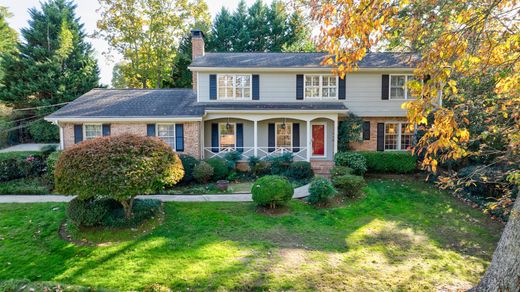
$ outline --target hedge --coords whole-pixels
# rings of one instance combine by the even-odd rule
[[[41,152],[8,152],[6,153],[0,153],[0,182],[4,182],[16,179],[23,178],[40,176],[44,170],[45,167],[44,158]]]
[[[365,157],[367,164],[367,168],[368,172],[373,173],[384,173],[403,174],[412,173],[416,171],[417,157],[413,155],[409,151],[387,152],[370,152],[357,152]]]

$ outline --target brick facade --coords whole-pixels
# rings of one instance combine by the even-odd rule
[[[200,127],[200,122],[194,121],[196,122],[182,122],[184,125],[184,151],[179,153],[187,154],[200,159],[201,154]],[[125,133],[129,134],[133,134],[141,136],[147,136],[147,123],[111,123],[111,136],[117,136]],[[63,128],[63,138],[64,148],[66,149],[73,145],[74,145],[74,123],[63,123],[59,125]]]
[[[351,143],[350,147],[354,150],[361,151],[377,151],[377,124],[392,121],[397,121],[399,122],[406,121],[406,118],[402,117],[362,117],[363,121],[370,121],[370,140],[364,140],[360,142]]]

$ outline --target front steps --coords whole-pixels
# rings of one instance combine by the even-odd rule
[[[334,167],[334,162],[329,160],[311,160],[310,163],[315,175],[318,176],[323,176],[328,178],[330,176],[329,172],[332,167]]]

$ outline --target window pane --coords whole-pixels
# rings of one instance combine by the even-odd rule
[[[405,82],[405,76],[403,75],[395,75],[391,76],[391,85],[394,86],[404,86]]]
[[[235,147],[236,140],[235,131],[235,125],[237,124],[231,123],[221,123],[220,125],[219,123],[220,133],[220,150],[230,149],[234,149]]]
[[[406,150],[411,148],[412,144],[413,135],[409,128],[408,127],[409,124],[407,123],[403,123],[401,126],[401,150]]]
[[[390,94],[390,98],[393,99],[404,99],[404,89],[402,88],[391,88]]]
[[[384,148],[386,150],[396,150],[397,148],[397,138],[399,133],[398,132],[398,125],[399,124],[396,123],[392,124],[385,124]]]
[[[85,125],[85,139],[90,139],[102,136],[102,125]]]
[[[173,148],[175,147],[175,125],[173,124],[161,124],[157,125],[157,136],[160,138]]]

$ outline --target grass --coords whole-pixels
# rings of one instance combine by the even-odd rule
[[[47,184],[39,177],[34,178],[26,178],[18,179],[0,183],[0,194],[44,194],[48,194],[52,192]]]
[[[488,264],[501,231],[501,226],[493,223],[478,211],[460,203],[448,195],[422,183],[409,180],[370,180],[363,198],[333,209],[317,209],[300,201],[291,201],[288,214],[276,216],[270,216],[258,213],[252,203],[166,203],[164,223],[150,232],[119,243],[106,246],[76,246],[58,238],[57,231],[64,218],[65,205],[60,203],[28,204],[0,204],[0,279],[17,279],[26,278],[33,281],[51,281],[77,285],[126,290],[167,287],[177,291],[192,288],[198,290],[406,290],[423,291],[441,289],[467,288],[476,283]],[[117,241],[117,235],[108,231],[104,240]]]

